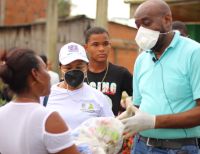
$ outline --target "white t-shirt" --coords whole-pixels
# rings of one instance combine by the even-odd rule
[[[70,131],[58,134],[52,134],[45,131],[45,123],[48,116],[52,113],[46,109],[41,105],[37,103],[21,103],[11,102],[0,108],[0,153],[3,154],[43,154],[54,153],[62,150],[69,147],[73,144],[71,137]]]
[[[47,106],[48,109],[55,110],[59,112],[62,117],[71,129],[73,129],[80,125],[81,123],[90,118],[95,117],[114,117],[109,101],[104,94],[94,88],[93,88],[85,83],[84,83],[82,87],[79,89],[72,91],[62,88],[58,87],[57,85],[53,85],[51,89],[51,93],[49,96]]]

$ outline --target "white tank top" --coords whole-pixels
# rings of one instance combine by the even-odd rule
[[[73,143],[71,139],[71,135],[69,131],[59,134],[53,134],[45,132],[45,123],[48,116],[53,112],[47,110],[41,105],[37,103],[19,103],[11,102],[0,108],[0,154],[43,154],[54,153],[71,146]]]

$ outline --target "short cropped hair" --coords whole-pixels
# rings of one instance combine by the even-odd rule
[[[91,35],[96,34],[101,34],[106,33],[109,37],[109,35],[108,31],[101,27],[94,27],[90,28],[90,29],[86,31],[85,36],[85,43],[87,44],[89,40]]]

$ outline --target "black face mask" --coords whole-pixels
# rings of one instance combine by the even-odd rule
[[[84,73],[80,70],[72,70],[67,72],[66,72],[64,76],[65,78],[65,82],[66,80],[67,84],[74,88],[78,87],[83,81],[84,79]]]

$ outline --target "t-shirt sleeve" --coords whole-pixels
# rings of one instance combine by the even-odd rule
[[[133,78],[132,74],[125,68],[124,69],[123,76],[122,81],[123,79],[122,91],[126,91],[130,97],[131,95],[132,97],[133,89],[132,82]]]
[[[137,60],[134,67],[133,84],[132,82],[133,86],[133,101],[134,105],[139,106],[140,106],[142,96],[141,98],[141,95],[139,89],[139,81],[138,77],[139,79],[138,75],[139,71],[138,73],[139,67],[138,69],[139,66],[137,62]]]
[[[46,147],[48,152],[51,153],[55,153],[60,151],[73,145],[74,143],[72,139],[71,133],[70,131],[66,131],[66,132],[58,134],[54,134],[46,132],[44,132],[44,138],[43,136],[44,143]]]
[[[190,83],[192,88],[193,94],[193,99],[195,100],[200,98],[200,59],[199,61],[200,53],[200,48],[197,49],[193,52],[189,62],[189,67]]]
[[[57,134],[53,134],[53,133],[46,132],[45,128],[45,124],[47,119],[49,116],[53,111],[49,111],[51,110],[47,111],[49,112],[46,116],[43,122],[43,141],[46,148],[49,153],[55,153],[65,149],[66,148],[70,147],[71,146],[74,144],[73,139],[71,133],[72,132],[68,130],[68,131],[61,133]]]

